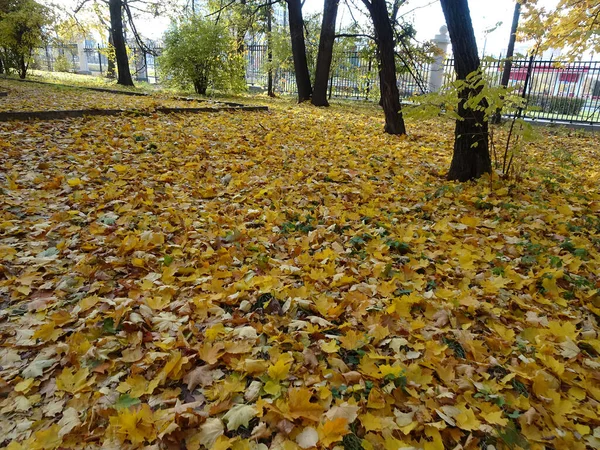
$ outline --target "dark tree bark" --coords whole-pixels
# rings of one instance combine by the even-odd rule
[[[115,66],[115,62],[112,53],[112,52],[108,54],[107,61],[108,61],[106,77],[112,79],[114,79],[116,74]],[[112,32],[109,32],[108,42],[110,47],[114,48],[114,43],[112,35]]]
[[[272,67],[273,61],[272,36],[272,17],[273,13],[272,6],[268,4],[267,9],[267,46],[268,74],[268,78],[267,89],[269,97],[275,97],[273,89],[273,71]]]
[[[316,106],[329,106],[327,99],[327,90],[330,73],[335,35],[335,29],[339,0],[325,0],[324,5],[322,24],[317,58],[314,88],[312,99],[312,104]]]
[[[115,52],[118,76],[117,81],[118,84],[126,86],[134,86],[134,85],[130,71],[128,58],[123,31],[122,4],[122,0],[109,0],[109,8],[111,24],[111,31]]]
[[[484,111],[465,108],[465,101],[470,97],[477,95],[481,88],[467,88],[459,92],[459,98],[458,113],[462,120],[456,120],[454,150],[453,157],[448,175],[449,180],[465,181],[477,178],[486,173],[491,172],[491,162],[488,145],[488,124],[484,115]],[[449,31],[454,57],[454,66],[458,80],[466,80],[468,75],[480,69],[480,62],[467,0],[440,0]],[[483,106],[487,106],[485,100]]]
[[[384,132],[391,134],[396,134],[401,135],[406,134],[405,124],[402,115],[396,76],[395,55],[394,49],[395,45],[393,29],[387,9],[385,0],[362,0],[369,11],[374,27],[379,63],[381,98],[381,106],[383,107],[385,118],[385,125]]]
[[[23,55],[19,55],[18,60],[18,74],[20,79],[25,79],[28,67],[28,66],[25,60],[25,56]]]
[[[4,69],[4,65],[1,55],[0,58],[0,74],[4,74],[5,70]]]
[[[302,14],[302,7],[301,0],[287,0],[289,16],[289,23],[292,49],[296,81],[298,93],[298,103],[305,101],[310,100],[312,94],[312,90],[306,54],[306,50],[304,34],[304,26]]]
[[[512,68],[512,64],[516,39],[516,34],[518,29],[521,7],[520,1],[516,1],[511,28],[511,30],[504,67],[501,82],[501,86],[505,88],[507,87],[510,79],[510,75]],[[498,109],[493,119],[493,123],[501,123],[501,109]]]

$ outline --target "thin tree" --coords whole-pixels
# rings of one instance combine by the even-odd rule
[[[512,66],[516,36],[519,24],[521,8],[521,3],[516,0],[514,11],[507,51],[501,81],[501,86],[505,89],[509,83]],[[493,119],[493,123],[501,123],[501,109],[499,108],[496,112]]]
[[[379,72],[381,88],[381,106],[383,107],[385,118],[385,126],[384,130],[386,133],[399,135],[406,134],[405,126],[402,114],[396,77],[395,44],[394,33],[385,0],[362,0],[369,12],[373,23],[379,63]]]
[[[289,19],[290,34],[294,66],[298,95],[298,103],[305,101],[310,100],[312,93],[312,89],[307,60],[304,32],[304,23],[302,15],[302,5],[301,0],[287,0]]]
[[[459,92],[458,114],[461,120],[456,120],[454,150],[451,165],[448,175],[449,180],[465,181],[477,178],[486,173],[491,172],[491,160],[488,145],[488,125],[483,108],[467,108],[464,103],[470,98],[480,93],[481,87],[475,87],[470,83]],[[458,80],[466,81],[469,75],[476,72],[480,69],[480,61],[467,0],[441,0],[441,4],[447,24],[454,55],[454,67]],[[483,99],[481,106],[488,106]]]
[[[270,4],[267,8],[267,50],[268,72],[268,82],[267,91],[269,97],[275,97],[274,89],[273,84],[273,50],[272,27],[273,8]]]
[[[109,0],[109,9],[111,25],[111,31],[113,40],[117,70],[117,83],[124,86],[134,86],[130,70],[125,40],[123,32],[123,4],[122,0]]]
[[[312,104],[316,106],[329,106],[327,99],[327,89],[333,53],[333,49],[335,38],[335,29],[339,0],[325,0],[324,4],[322,24],[320,36],[316,67],[314,89],[312,99]]]

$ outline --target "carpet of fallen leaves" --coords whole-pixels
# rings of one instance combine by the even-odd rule
[[[178,107],[182,108],[199,107],[218,107],[217,103],[209,101],[188,102],[179,100],[174,100],[165,95],[155,94],[151,96],[126,96],[122,94],[78,89],[6,79],[0,79],[0,91],[7,92],[8,96],[0,98],[0,112],[17,111],[32,111],[96,109],[152,110],[158,107]],[[43,103],[39,100],[43,98]]]
[[[408,139],[382,134],[381,114],[374,108],[334,106],[327,110],[281,103],[269,112],[101,118],[0,123],[0,446],[16,449],[102,448],[203,449],[422,449],[426,450],[498,448],[569,449],[600,448],[600,296],[600,137],[576,131],[542,130],[538,142],[527,145],[518,183],[485,178],[476,183],[454,184],[444,180],[452,145],[452,126],[436,122],[410,123]],[[83,103],[89,94],[71,93]]]

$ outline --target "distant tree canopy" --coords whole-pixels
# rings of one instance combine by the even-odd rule
[[[571,56],[580,55],[587,51],[600,52],[600,0],[560,0],[556,8],[550,10],[538,5],[538,0],[518,0],[526,7],[524,16],[525,20],[522,29],[525,37],[536,40],[541,50],[552,48],[562,49],[567,48]]]
[[[226,26],[196,15],[185,19],[170,28],[165,36],[164,51],[159,64],[163,73],[163,77],[167,82],[183,87],[191,84],[198,94],[205,95],[208,88],[232,91],[240,91],[245,89],[245,80],[243,70],[243,58],[236,50],[236,41]]]
[[[46,29],[52,22],[52,11],[47,7],[33,0],[0,0],[0,68],[5,71],[17,71],[20,78],[25,78],[32,58],[34,49],[42,45],[46,37]]]

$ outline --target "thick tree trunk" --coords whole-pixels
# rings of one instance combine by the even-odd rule
[[[267,49],[268,71],[268,82],[267,89],[269,97],[275,97],[273,86],[273,70],[272,66],[273,62],[272,36],[272,18],[273,12],[272,7],[270,4],[267,8]]]
[[[312,104],[316,106],[329,106],[327,99],[327,90],[332,59],[333,49],[335,38],[335,29],[339,0],[325,0],[324,5],[322,24],[317,58],[314,88],[312,99]]]
[[[289,16],[289,22],[293,57],[296,81],[298,93],[298,103],[309,100],[312,94],[312,90],[307,61],[304,33],[304,25],[302,15],[302,7],[301,0],[287,0]]]
[[[126,86],[134,86],[134,85],[130,71],[126,45],[123,32],[122,7],[122,0],[109,0],[109,6],[111,25],[111,30],[115,51],[118,79],[117,83]]]
[[[512,64],[516,39],[516,35],[518,28],[521,8],[521,4],[517,1],[515,5],[511,30],[503,72],[501,82],[501,86],[505,88],[507,87],[510,79],[510,75],[512,68]],[[493,122],[497,124],[501,122],[501,108],[499,108],[494,115]]]
[[[374,25],[375,37],[378,49],[380,72],[381,106],[383,107],[385,118],[385,126],[384,130],[386,133],[399,135],[406,134],[405,124],[402,115],[396,76],[393,29],[389,17],[385,0],[363,0],[369,10]]]
[[[1,55],[0,58],[0,74],[4,74],[5,70],[4,68],[4,64]]]
[[[455,140],[453,157],[448,175],[449,180],[465,181],[477,178],[486,173],[491,172],[491,162],[488,145],[488,125],[483,111],[464,108],[465,100],[478,94],[481,88],[472,89],[468,88],[462,90],[459,94],[459,102],[458,113],[462,120],[457,120],[455,130]],[[473,29],[467,0],[440,0],[447,23],[454,55],[454,66],[458,80],[466,80],[468,75],[479,70],[480,66],[476,41]],[[482,106],[486,106],[484,99]]]

